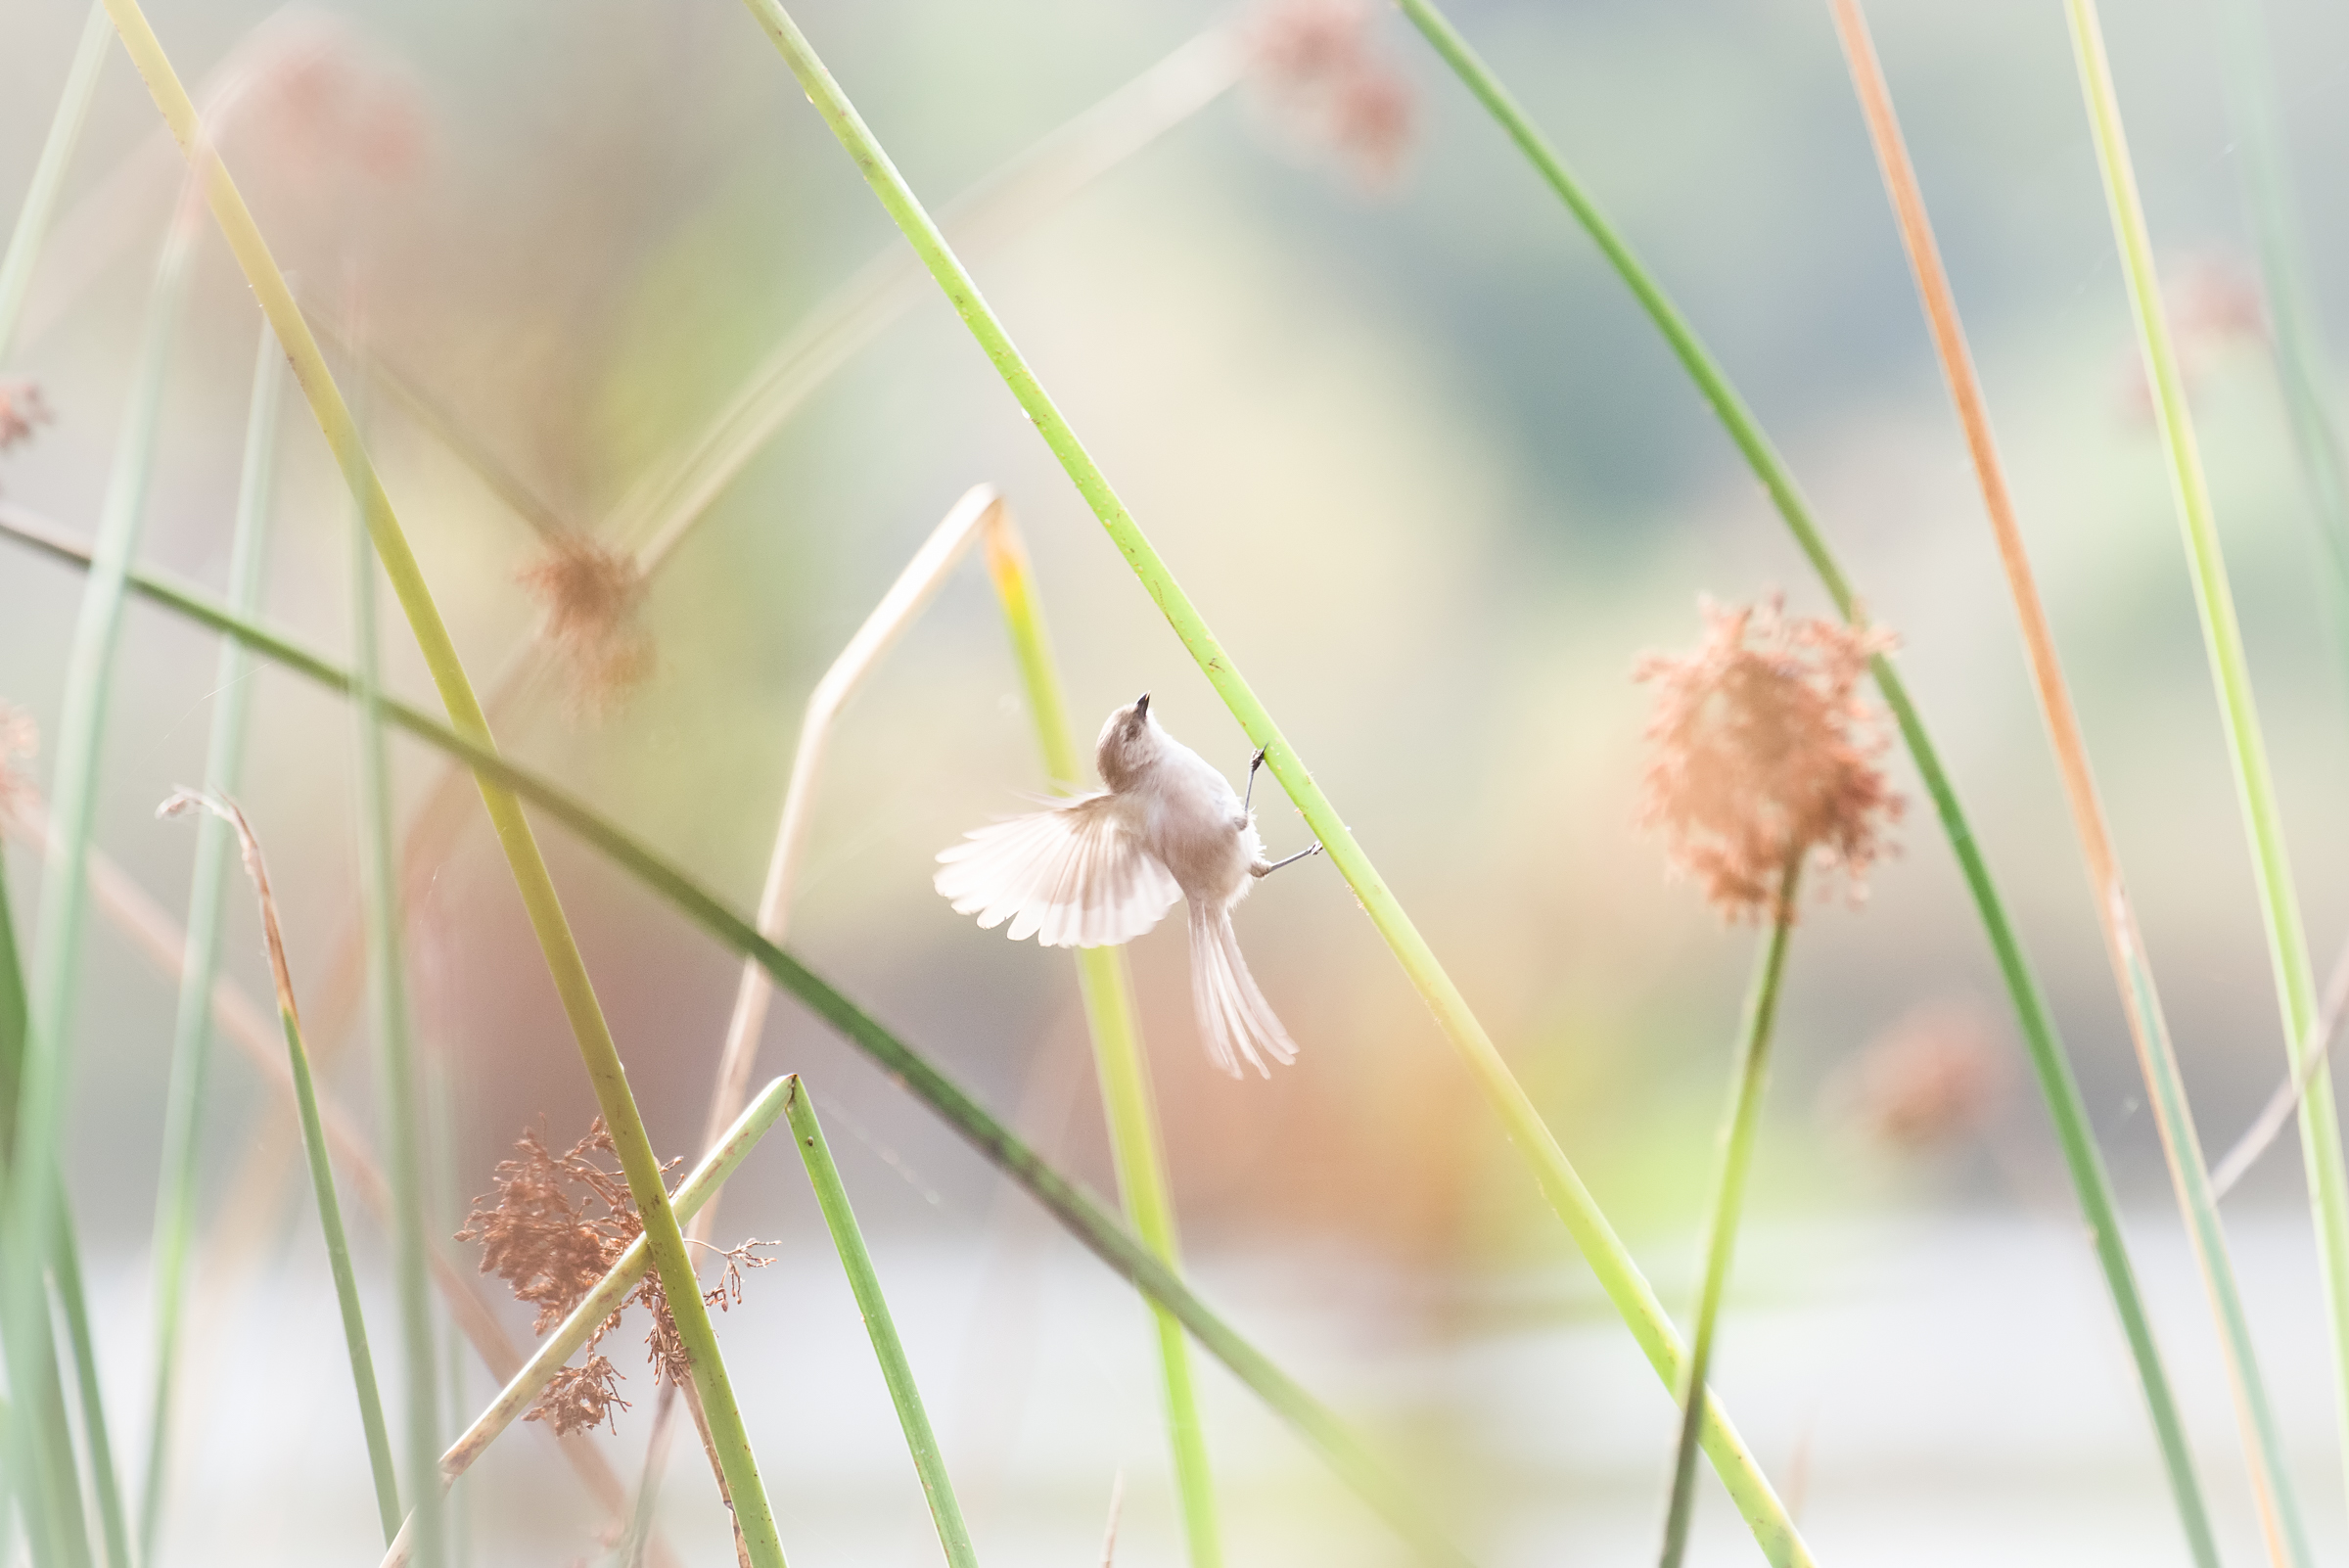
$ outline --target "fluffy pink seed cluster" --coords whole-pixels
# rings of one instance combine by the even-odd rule
[[[53,422],[54,417],[43,398],[38,386],[29,381],[0,379],[0,451],[32,438],[37,425]]]
[[[1252,21],[1245,34],[1256,75],[1275,115],[1306,140],[1329,148],[1348,163],[1366,186],[1383,189],[1398,177],[1416,123],[1413,92],[1393,62],[1374,45],[1370,33],[1373,12],[1366,0],[1270,0]]]
[[[1662,836],[1674,869],[1699,882],[1712,904],[1730,920],[1793,918],[1779,903],[1787,870],[1806,856],[1844,877],[1855,899],[1864,895],[1865,870],[1885,852],[1885,830],[1903,808],[1878,762],[1887,744],[1880,718],[1857,693],[1870,658],[1894,645],[1890,634],[1816,619],[1786,620],[1774,598],[1759,606],[1726,608],[1702,601],[1707,632],[1697,649],[1684,656],[1650,655],[1637,666],[1635,678],[1655,687],[1655,702],[1645,732],[1648,756],[1641,787],[1640,825]]]
[[[517,576],[540,606],[539,639],[565,660],[571,678],[573,707],[586,716],[601,716],[650,674],[654,664],[653,642],[640,618],[646,583],[633,556],[578,535],[563,539]]]

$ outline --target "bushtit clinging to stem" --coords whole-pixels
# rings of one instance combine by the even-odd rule
[[[1090,946],[1123,944],[1150,929],[1179,899],[1188,906],[1194,1002],[1202,1040],[1218,1068],[1238,1078],[1243,1060],[1267,1077],[1267,1057],[1286,1064],[1296,1049],[1255,983],[1240,952],[1229,912],[1259,877],[1321,849],[1318,845],[1274,864],[1266,861],[1249,807],[1217,769],[1159,726],[1146,693],[1111,715],[1097,742],[1096,762],[1106,789],[1060,802],[1041,811],[992,824],[941,853],[935,885],[958,913],[977,913],[982,929],[1009,920],[1012,941],[1035,935],[1042,945]],[[1262,752],[1250,763],[1251,788]]]

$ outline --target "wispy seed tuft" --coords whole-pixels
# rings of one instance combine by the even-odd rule
[[[1641,785],[1640,826],[1661,835],[1674,869],[1699,882],[1712,904],[1730,921],[1791,919],[1795,911],[1778,907],[1787,868],[1809,855],[1820,870],[1840,873],[1855,900],[1865,896],[1865,873],[1887,851],[1885,832],[1904,807],[1879,763],[1888,742],[1882,719],[1857,693],[1871,657],[1896,645],[1890,633],[1819,619],[1786,620],[1775,597],[1758,606],[1727,608],[1700,600],[1707,634],[1696,650],[1684,656],[1652,655],[1638,662],[1634,677],[1656,688],[1645,735],[1649,755]]]
[[[562,658],[569,672],[574,710],[593,718],[608,713],[652,672],[655,647],[640,615],[647,592],[644,576],[632,553],[609,548],[581,535],[568,535],[518,575],[518,580],[540,603],[538,638]]]

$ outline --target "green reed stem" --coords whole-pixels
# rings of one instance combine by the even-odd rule
[[[1171,1271],[1181,1268],[1178,1230],[1144,1048],[1127,962],[1122,947],[1077,948],[1076,957],[1121,1195],[1128,1218],[1144,1242]],[[1084,765],[1069,721],[1066,701],[1026,550],[1000,502],[986,535],[988,565],[1011,638],[1048,776],[1062,794],[1082,787]],[[1193,1568],[1220,1568],[1222,1557],[1213,1475],[1182,1325],[1163,1307],[1152,1307],[1162,1367],[1166,1412],[1186,1539]]]
[[[803,88],[923,261],[1123,555],[1317,837],[1495,1109],[1606,1293],[1661,1379],[1670,1385],[1681,1375],[1684,1353],[1668,1315],[1479,1020],[1347,826],[1025,361],[942,233],[778,0],[744,0]],[[1707,1451],[1773,1563],[1809,1562],[1809,1550],[1737,1434],[1719,1413],[1708,1427]]]
[[[1781,880],[1776,915],[1760,953],[1744,1010],[1735,1062],[1731,1110],[1723,1133],[1723,1160],[1709,1221],[1705,1263],[1686,1376],[1681,1396],[1682,1414],[1677,1443],[1661,1568],[1681,1568],[1692,1513],[1697,1444],[1704,1407],[1696,1395],[1707,1386],[1719,1311],[1733,1252],[1766,1080],[1776,1007],[1800,881],[1800,855],[1789,862]]]
[[[166,801],[159,814],[171,815],[196,806],[234,828],[257,901],[295,1095],[298,1117],[340,1311],[385,1540],[389,1544],[398,1530],[401,1513],[392,1452],[342,1214],[332,1172],[321,1112],[302,1033],[275,899],[258,841],[239,807],[226,797],[181,791]]]
[[[111,1443],[79,1259],[76,1229],[62,1180],[57,1187],[56,1233],[51,1256],[52,1274],[72,1360],[91,1482],[110,1564],[129,1568],[132,1562],[129,1532]]]
[[[2195,1525],[2206,1513],[2171,1388],[2126,1248],[2109,1176],[2070,1062],[1952,782],[1892,662],[1879,655],[1870,666],[1958,862],[2017,1016],[2026,1047],[2139,1376],[2175,1497],[2197,1546],[2207,1536]],[[1560,156],[1473,49],[1429,0],[1397,2],[1558,196],[1636,298],[1762,484],[1840,614],[1857,623],[1862,606],[1780,455],[1695,331],[1565,165]]]
[[[398,897],[391,765],[381,709],[375,559],[360,519],[351,517],[353,631],[359,757],[360,880],[370,950],[379,1054],[378,1090],[383,1108],[395,1242],[395,1265],[406,1392],[405,1460],[416,1510],[417,1557],[428,1568],[441,1568],[447,1554],[441,1492],[432,1481],[439,1447],[438,1373],[433,1322],[427,1211],[430,1192],[422,1154],[421,1094],[408,1008]]]
[[[1380,1467],[1338,1417],[1233,1329],[1094,1201],[1041,1159],[947,1076],[676,867],[555,784],[388,695],[382,708],[387,720],[469,766],[486,782],[538,807],[671,904],[728,950],[759,962],[775,982],[826,1021],[1055,1217],[1077,1239],[1142,1293],[1169,1308],[1197,1340],[1300,1434],[1335,1472],[1431,1562],[1460,1565],[1468,1560],[1429,1520],[1404,1484]],[[355,690],[355,676],[326,658],[237,615],[210,594],[154,570],[140,569],[129,577],[136,590],[159,606],[244,643],[280,666],[345,696]],[[26,522],[25,515],[0,499],[0,533],[69,565],[89,567],[89,556],[73,542]]]
[[[33,268],[53,217],[64,176],[86,117],[112,34],[102,0],[93,1],[56,111],[4,254],[0,252],[0,362],[5,360],[13,345]]]
[[[186,955],[177,1002],[154,1242],[155,1361],[146,1472],[139,1522],[140,1559],[153,1567],[166,1488],[181,1314],[195,1215],[204,1098],[213,1039],[211,998],[218,963],[231,834],[225,823],[206,812],[199,822],[188,904]],[[259,334],[229,568],[231,602],[242,616],[257,614],[262,590],[276,469],[276,438],[284,381],[282,353],[265,325]],[[206,789],[226,798],[238,793],[250,722],[253,663],[242,645],[229,638],[221,646],[213,688],[217,692],[205,773]]]
[[[18,1479],[14,1487],[0,1486],[0,1549],[7,1547],[7,1503],[21,1497],[26,1540],[35,1564],[88,1564],[91,1560],[79,1475],[55,1358],[54,1327],[45,1291],[38,1299],[37,1391],[0,1416],[0,1434],[15,1434],[7,1419],[21,1414],[30,1430],[29,1453],[21,1452],[6,1473]],[[4,881],[0,878],[0,1113],[12,1113],[28,1025],[28,1004]],[[60,1290],[69,1311],[81,1317],[78,1262],[70,1254],[71,1224],[62,1214],[63,1188],[59,1187],[60,1218],[56,1234]],[[102,1405],[91,1397],[96,1382],[94,1361],[86,1352],[86,1319],[73,1336],[86,1423],[94,1412],[103,1420]],[[5,1162],[14,1138],[14,1114],[0,1118],[0,1162]],[[102,1428],[91,1429],[101,1441],[93,1446],[93,1463],[106,1454]],[[0,1246],[0,1267],[12,1267],[9,1247]]]
[[[2326,576],[2336,639],[2349,656],[2349,478],[2331,407],[2321,325],[2304,282],[2306,249],[2296,209],[2261,0],[2225,0],[2221,7],[2222,49],[2230,118],[2238,139],[2234,162],[2256,238],[2276,368],[2329,571]]]
[[[735,1517],[756,1568],[781,1568],[783,1557],[772,1512],[693,1268],[661,1180],[659,1166],[617,1045],[521,803],[500,787],[484,780],[483,798],[564,1007],[639,1213],[709,1420]],[[126,48],[204,184],[214,215],[286,352],[364,520],[454,728],[484,749],[495,749],[486,719],[419,567],[319,346],[233,180],[206,148],[198,115],[136,0],[105,0]]]
[[[2249,835],[2289,1065],[2296,1071],[2317,1019],[2316,989],[2280,818],[2205,477],[2165,311],[2101,31],[2093,0],[2067,0],[2067,12],[2082,87],[2157,414],[2209,662],[2218,693],[2241,809]],[[2301,1102],[2300,1124],[2332,1339],[2338,1415],[2345,1444],[2349,1444],[2349,1185],[2329,1071],[2318,1074]]]
[[[976,1568],[977,1558],[874,1267],[806,1087],[796,1073],[787,1079],[786,1111],[808,1177],[870,1338],[902,1429],[950,1568]]]
[[[7,1338],[13,1386],[34,1387],[31,1366],[17,1358],[33,1354],[33,1323],[48,1268],[52,1221],[59,1198],[60,1134],[69,1098],[88,860],[98,794],[98,780],[125,595],[125,578],[144,518],[172,343],[184,309],[190,264],[199,228],[185,190],[159,255],[121,436],[111,467],[91,573],[80,607],[66,676],[53,780],[54,843],[43,883],[7,1199],[6,1228],[19,1248],[18,1266],[0,1279],[0,1334]]]

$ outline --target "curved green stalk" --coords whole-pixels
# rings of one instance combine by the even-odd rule
[[[395,867],[392,786],[381,708],[375,558],[356,513],[350,518],[354,659],[357,686],[360,870],[377,1027],[378,1091],[385,1130],[395,1241],[395,1271],[406,1392],[405,1459],[415,1505],[414,1527],[418,1560],[428,1568],[441,1568],[447,1555],[441,1488],[432,1483],[438,1451],[438,1366],[432,1314],[426,1210],[429,1193],[422,1154],[422,1106],[407,1001]]]
[[[557,786],[404,703],[386,697],[383,712],[388,721],[471,767],[484,781],[541,809],[668,901],[727,949],[759,962],[776,983],[831,1025],[1055,1217],[1081,1242],[1141,1292],[1171,1310],[1198,1341],[1301,1435],[1325,1462],[1431,1562],[1463,1566],[1468,1559],[1430,1522],[1401,1481],[1381,1468],[1338,1417],[1233,1329],[1093,1200],[1043,1161],[952,1080],[669,862]],[[350,695],[356,678],[331,661],[232,612],[211,595],[151,569],[132,572],[130,584],[151,601],[225,635],[331,690]],[[0,532],[69,565],[89,566],[87,553],[0,499]]]
[[[660,1176],[659,1167],[616,1044],[550,875],[519,801],[484,779],[482,795],[563,1004],[640,1215],[712,1430],[737,1524],[757,1568],[781,1568],[783,1558],[772,1513],[699,1284]],[[452,723],[470,742],[495,750],[484,715],[392,508],[315,340],[234,182],[208,150],[196,111],[136,0],[105,0],[119,34],[209,199],[213,214],[288,356],[354,499]]]
[[[2054,1024],[1952,783],[1894,665],[1879,655],[1870,668],[1958,862],[2019,1022],[2024,1042],[2139,1376],[2175,1499],[2198,1551],[2207,1541],[2204,1505],[2176,1404],[2121,1232],[2113,1191],[2077,1081]],[[1840,614],[1856,623],[1863,617],[1860,601],[1813,518],[1785,463],[1693,329],[1581,186],[1509,92],[1430,0],[1397,2],[1564,203],[1641,304],[1762,484]]]
[[[1076,957],[1120,1191],[1128,1220],[1148,1247],[1174,1271],[1181,1268],[1178,1230],[1128,969],[1122,947],[1077,948]],[[1004,504],[997,502],[985,535],[988,565],[1009,631],[1048,776],[1063,794],[1082,787],[1084,772],[1025,548]],[[1186,1539],[1194,1568],[1220,1568],[1222,1558],[1212,1469],[1191,1373],[1186,1340],[1176,1319],[1164,1307],[1153,1307],[1170,1437]]]
[[[2154,400],[2213,681],[2217,688],[2240,807],[2247,828],[2282,1023],[2287,1063],[2296,1071],[2318,1019],[2316,990],[2279,807],[2207,485],[2165,310],[2094,0],[2067,0],[2067,12],[2086,107]],[[2349,1443],[2349,1182],[2329,1072],[2318,1074],[2301,1102],[2300,1128],[2332,1340],[2338,1419]]]
[[[68,163],[81,132],[113,33],[102,0],[93,0],[58,105],[5,252],[0,254],[0,361],[5,361],[14,341],[35,261],[52,220]]]
[[[871,1259],[805,1085],[796,1073],[787,1079],[785,1109],[818,1204],[857,1304],[898,1414],[950,1568],[976,1568],[976,1555]]]
[[[1123,555],[1319,840],[1524,1155],[1539,1184],[1661,1380],[1671,1387],[1681,1374],[1685,1353],[1666,1313],[1474,1012],[1347,826],[1036,377],[943,235],[778,0],[744,0],[807,95],[923,261]],[[1733,1428],[1717,1409],[1708,1422],[1707,1451],[1769,1559],[1780,1565],[1809,1562],[1811,1556],[1778,1499]]]
[[[99,786],[99,774],[129,569],[144,516],[171,347],[183,310],[197,225],[190,182],[166,234],[159,258],[121,437],[111,467],[91,573],[80,606],[66,679],[52,787],[55,840],[42,888],[8,1188],[6,1229],[18,1250],[17,1263],[0,1281],[0,1337],[6,1338],[13,1387],[37,1387],[30,1357],[60,1189],[60,1132],[69,1096],[86,895],[86,873]],[[15,1438],[9,1453],[22,1455],[23,1438]],[[20,1425],[34,1414],[30,1406],[20,1411]]]
[[[1719,1311],[1733,1251],[1767,1073],[1775,1011],[1802,871],[1799,855],[1782,876],[1774,919],[1758,958],[1740,1028],[1730,1113],[1723,1133],[1723,1160],[1708,1224],[1707,1248],[1687,1371],[1681,1395],[1681,1410],[1661,1561],[1662,1568],[1680,1568],[1684,1552],[1693,1504],[1695,1465],[1702,1407],[1695,1394],[1706,1387]]]
[[[212,1042],[211,994],[218,962],[229,840],[226,824],[207,813],[200,821],[188,902],[186,954],[178,997],[167,1089],[154,1244],[155,1360],[146,1469],[139,1522],[140,1561],[153,1568],[167,1479],[180,1318],[195,1211],[204,1099]],[[259,333],[229,571],[231,603],[242,616],[258,613],[275,477],[276,436],[283,384],[282,355],[265,324]],[[251,709],[251,659],[242,645],[229,638],[221,646],[213,689],[217,692],[204,779],[207,790],[228,798],[239,790]]]

